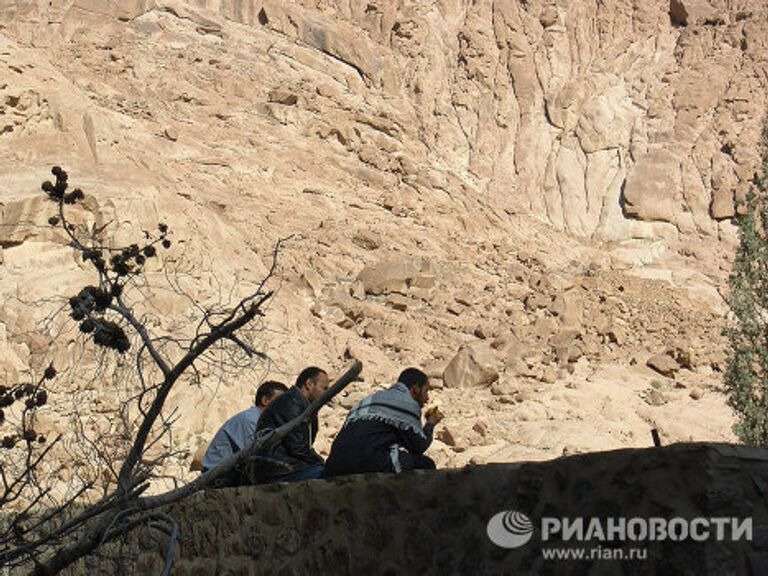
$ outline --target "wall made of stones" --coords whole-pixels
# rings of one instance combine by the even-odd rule
[[[768,574],[768,512],[765,493],[768,486],[768,451],[727,445],[689,444],[653,449],[627,450],[579,455],[540,463],[500,464],[397,476],[375,475],[287,485],[204,491],[167,511],[180,523],[182,539],[175,558],[174,576],[229,576],[313,574],[723,574]],[[647,559],[623,562],[616,560],[545,561],[541,550],[565,545],[559,540],[542,541],[540,526],[542,517],[629,518],[718,517],[753,518],[752,541],[671,541],[614,543],[618,548],[647,547]],[[516,549],[501,548],[488,539],[488,520],[503,510],[518,510],[531,519],[535,531],[530,541]],[[160,574],[167,539],[138,534],[136,574]],[[611,548],[611,543],[592,542],[571,547]]]

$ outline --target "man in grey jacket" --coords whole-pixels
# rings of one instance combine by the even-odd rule
[[[288,390],[285,384],[274,381],[266,381],[258,387],[255,398],[255,405],[248,409],[237,414],[226,421],[217,432],[210,444],[203,458],[203,472],[215,467],[250,445],[254,441],[259,417],[268,404]],[[239,469],[234,469],[216,483],[221,486],[234,486],[246,483]]]

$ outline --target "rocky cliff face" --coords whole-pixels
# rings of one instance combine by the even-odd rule
[[[280,261],[281,287],[266,322],[270,375],[290,382],[303,364],[318,363],[337,369],[346,354],[365,360],[367,380],[326,413],[325,447],[350,404],[373,386],[390,382],[404,365],[424,365],[443,389],[434,395],[449,415],[435,449],[441,464],[556,455],[564,452],[647,443],[647,428],[657,426],[668,439],[730,439],[730,415],[717,389],[723,362],[721,295],[736,232],[730,219],[756,173],[765,103],[768,7],[757,0],[408,2],[236,2],[157,0],[56,0],[49,3],[5,2],[0,10],[0,371],[9,381],[52,358],[60,365],[97,361],[82,352],[82,339],[70,331],[50,350],[40,322],[56,306],[51,297],[69,296],[87,278],[86,269],[46,224],[49,215],[38,189],[52,163],[63,164],[90,198],[76,218],[87,235],[109,226],[118,239],[167,220],[178,240],[167,263],[187,292],[203,303],[242,293],[265,273],[275,239],[293,234]],[[248,402],[261,367],[232,382],[204,374],[206,387],[179,392],[172,402],[182,411],[181,445],[192,451],[209,439],[218,424]],[[158,333],[178,333],[192,322],[187,299],[157,289]],[[118,402],[120,395],[97,380],[67,383],[78,394]],[[66,428],[66,417],[51,412],[48,426]],[[182,474],[188,462],[180,458],[173,473]]]

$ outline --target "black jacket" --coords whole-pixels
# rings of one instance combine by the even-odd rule
[[[421,455],[431,445],[434,426],[428,423],[424,428],[425,438],[410,430],[406,430],[375,420],[359,420],[345,425],[335,439],[327,461],[325,475],[328,477],[342,475],[376,472],[393,472],[389,448],[394,444],[412,454]]]
[[[277,445],[273,448],[260,454],[269,460],[258,459],[254,474],[257,480],[265,480],[284,475],[319,464],[323,465],[323,459],[312,447],[318,428],[318,419],[316,414],[308,423],[301,424],[291,432]],[[257,426],[257,433],[266,429],[275,429],[299,416],[310,405],[298,387],[294,386],[286,392],[271,402],[261,414]]]

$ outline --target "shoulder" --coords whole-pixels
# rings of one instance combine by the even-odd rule
[[[261,411],[257,406],[253,406],[246,410],[245,410],[237,415],[238,421],[243,423],[254,424],[260,419]]]
[[[301,399],[301,392],[296,387],[292,387],[286,392],[268,404],[268,405],[261,414],[261,417],[268,417],[272,414],[279,414],[283,413],[287,410],[291,410],[296,405],[300,403]]]
[[[251,407],[236,414],[227,420],[226,424],[234,423],[258,419],[260,414],[260,410],[255,406],[251,406]]]

